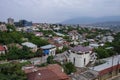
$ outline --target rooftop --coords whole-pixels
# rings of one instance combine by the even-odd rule
[[[73,80],[92,80],[97,78],[98,74],[98,72],[92,70],[88,70],[82,73],[78,73],[71,76]]]
[[[0,45],[0,51],[5,51],[5,48],[4,47]]]
[[[116,56],[115,56],[105,59],[106,63],[96,66],[94,68],[90,68],[96,71],[101,71],[116,65],[119,63],[120,65],[120,55]]]
[[[53,64],[49,65],[45,67],[35,68],[36,67],[32,68],[31,68],[24,70],[27,75],[28,80],[69,80],[69,77],[63,72],[62,71],[62,67],[57,64]]]
[[[71,51],[75,51],[80,52],[78,51],[85,52],[91,51],[91,48],[82,46],[80,45],[76,46],[75,47],[71,49]]]
[[[25,42],[21,44],[30,48],[32,48],[36,47],[36,45],[30,42]]]
[[[50,45],[43,46],[40,48],[45,49],[50,49],[55,47],[55,45],[54,45],[48,44]]]

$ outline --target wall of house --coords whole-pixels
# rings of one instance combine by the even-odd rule
[[[109,78],[113,77],[120,74],[120,64],[115,66],[114,66],[99,72],[98,80],[105,80]]]
[[[5,51],[0,51],[0,55],[3,54],[5,54]]]
[[[90,58],[90,53],[86,53],[80,54],[72,53],[71,51],[70,56],[70,61],[77,67],[84,67],[89,63],[91,56]]]
[[[53,48],[49,50],[49,55],[51,55],[55,56],[56,50],[56,48]]]

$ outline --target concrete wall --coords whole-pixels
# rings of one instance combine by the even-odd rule
[[[83,53],[79,54],[73,53],[71,51],[70,56],[70,61],[77,67],[84,67],[89,63],[91,56],[90,58],[90,53]]]

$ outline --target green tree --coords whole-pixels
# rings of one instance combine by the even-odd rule
[[[6,64],[0,64],[0,80],[27,80],[27,78],[25,74],[21,69],[23,64],[17,63],[12,64],[14,63],[8,63]]]
[[[63,67],[66,73],[69,74],[70,74],[76,71],[76,69],[74,65],[70,62],[63,64]]]
[[[48,56],[47,61],[48,64],[53,64],[54,62],[53,58],[55,57],[51,56]]]

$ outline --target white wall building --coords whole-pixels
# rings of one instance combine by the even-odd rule
[[[70,55],[69,56],[69,60],[77,67],[85,67],[90,61],[94,61],[96,57],[92,55],[95,55],[93,54],[92,53],[92,49],[88,47],[84,47],[79,45],[75,47],[70,50],[69,51]],[[94,57],[94,58],[93,59],[93,57]]]
[[[42,46],[41,48],[43,51],[44,55],[48,55],[51,56],[49,55],[55,56],[56,50],[56,49],[55,45],[48,44],[50,45]]]
[[[72,30],[74,31],[71,31],[68,33],[71,40],[78,40],[79,39],[79,35],[77,31],[76,30]]]
[[[21,44],[24,46],[26,46],[31,49],[32,52],[36,52],[37,50],[37,45],[34,44],[30,42],[25,42]]]

